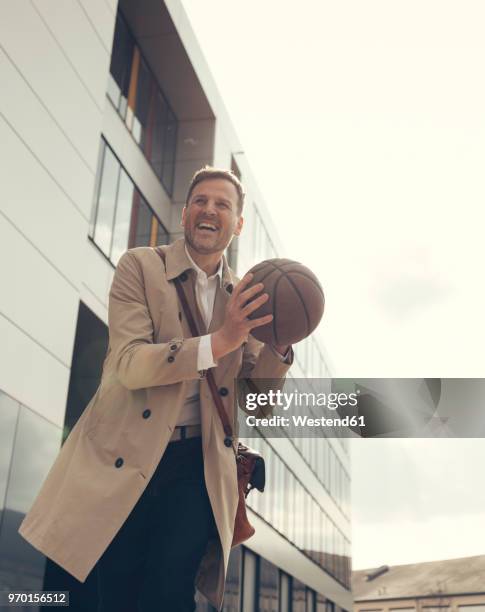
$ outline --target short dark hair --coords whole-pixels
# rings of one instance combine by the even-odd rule
[[[238,195],[237,210],[239,216],[242,212],[245,195],[244,189],[240,180],[232,171],[224,169],[212,167],[207,165],[196,172],[193,176],[190,183],[186,200],[186,205],[188,205],[192,193],[197,184],[201,183],[202,181],[216,179],[223,179],[232,183],[236,189]]]

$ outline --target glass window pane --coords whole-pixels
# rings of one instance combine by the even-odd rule
[[[141,246],[147,246],[150,244],[150,240],[152,217],[152,213],[145,201],[137,191],[134,196],[134,203],[132,213],[130,232],[130,248]]]
[[[168,110],[164,141],[163,159],[162,182],[170,195],[173,189],[173,181],[175,162],[176,141],[177,133],[177,122],[175,117],[172,112]]]
[[[231,551],[230,555],[224,595],[223,612],[239,612],[240,606],[239,602],[240,594],[240,588],[242,553],[242,547],[237,547]]]
[[[120,110],[126,109],[126,101],[128,94],[129,83],[134,44],[130,34],[123,19],[118,15],[116,21],[110,69],[110,78],[108,84],[108,94],[116,107]]]
[[[149,160],[150,144],[151,139],[147,131],[149,126],[151,101],[152,83],[152,76],[144,60],[141,58],[137,83],[136,106],[132,129],[132,133],[137,143],[141,145],[142,150],[146,153],[148,153],[147,157]]]
[[[316,600],[316,612],[327,612],[326,609],[326,600],[324,596],[319,593],[317,593]]]
[[[278,568],[271,563],[260,557],[259,580],[259,604],[258,611],[263,612],[278,612],[278,583],[279,575]]]
[[[116,265],[120,257],[128,248],[131,215],[133,203],[134,186],[131,180],[125,172],[121,170],[116,208],[112,248],[111,255],[111,261]]]
[[[292,608],[292,612],[306,612],[306,592],[305,585],[295,578],[292,578],[292,602],[293,606]]]
[[[0,526],[2,521],[10,467],[19,408],[19,404],[7,395],[0,391]]]
[[[166,135],[166,129],[168,108],[164,99],[161,93],[158,90],[155,94],[153,117],[152,133],[150,145],[150,158],[151,164],[157,176],[161,179],[162,177],[162,170],[163,152]]]
[[[110,252],[114,214],[120,169],[119,163],[109,147],[104,146],[104,161],[102,169],[102,174],[99,191],[95,221],[94,240],[100,249],[108,256]]]
[[[291,609],[291,584],[290,577],[281,571],[280,576],[280,612],[289,612]]]
[[[169,235],[167,231],[163,225],[159,222],[158,223],[157,240],[157,245],[164,245],[169,244]]]
[[[256,610],[256,590],[257,568],[257,559],[256,555],[247,549],[244,549],[243,564],[244,562],[242,595],[243,600],[242,605],[244,610]]]
[[[26,542],[18,533],[19,526],[30,507],[60,448],[62,430],[21,405],[15,438],[4,513],[0,535],[0,574],[5,583],[11,587],[41,589],[44,575],[45,557]],[[31,452],[35,447],[35,453]]]

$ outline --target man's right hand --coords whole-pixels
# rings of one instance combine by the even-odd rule
[[[266,292],[256,297],[264,288],[263,283],[258,283],[248,289],[246,288],[254,276],[248,272],[235,287],[226,305],[225,319],[222,327],[211,335],[211,344],[213,356],[215,361],[238,348],[247,340],[249,332],[254,328],[264,325],[272,321],[274,315],[270,314],[253,320],[248,319],[249,315],[266,302],[269,297]]]

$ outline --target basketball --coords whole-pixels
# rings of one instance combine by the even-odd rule
[[[255,338],[265,343],[281,345],[285,345],[297,343],[310,335],[318,325],[324,312],[324,296],[322,288],[316,276],[310,269],[298,262],[287,259],[276,258],[263,261],[255,266],[250,271],[254,276],[247,288],[260,282],[264,283],[264,288],[257,296],[265,292],[269,294],[269,299],[249,316],[249,319],[255,319],[269,314],[273,314],[273,320],[269,323],[253,329],[251,333]]]

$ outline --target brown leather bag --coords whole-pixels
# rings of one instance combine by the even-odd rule
[[[212,369],[208,369],[206,375],[207,381],[222,424],[225,436],[224,443],[227,447],[232,446],[234,451],[237,467],[237,474],[239,498],[234,527],[232,547],[242,543],[254,535],[256,529],[250,524],[247,514],[246,497],[254,487],[263,493],[265,485],[265,466],[264,459],[260,453],[239,442],[236,450],[234,446],[233,431],[219,393]],[[174,282],[177,292],[191,331],[192,336],[197,337],[199,333],[183,288],[179,278],[175,278]],[[160,248],[154,249],[165,264],[165,254]]]

